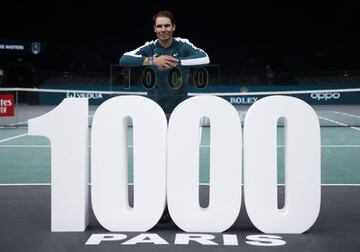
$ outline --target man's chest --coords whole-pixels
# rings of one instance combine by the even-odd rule
[[[176,58],[185,56],[183,52],[177,47],[173,48],[169,48],[155,47],[152,53],[154,57],[160,56],[163,55],[167,55],[172,56]]]

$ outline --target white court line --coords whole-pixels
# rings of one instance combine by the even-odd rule
[[[11,183],[7,184],[0,184],[0,186],[49,186],[52,184],[50,183],[14,183],[10,184]]]
[[[52,146],[50,145],[0,145],[0,148],[49,148]],[[360,146],[360,145],[321,145],[322,148],[359,148]],[[210,148],[210,145],[200,145],[201,148]],[[278,145],[276,146],[282,148],[286,146],[282,145]],[[133,148],[133,145],[129,145],[128,148]],[[88,145],[88,147],[91,147],[91,145]]]
[[[0,184],[0,186],[49,186],[52,184],[50,183],[11,183],[7,184]],[[360,186],[360,184],[321,184],[321,186],[356,186],[354,187]],[[206,186],[210,184],[208,183],[199,183],[199,185],[203,185]],[[278,184],[278,186],[285,186],[285,184]],[[133,185],[133,183],[128,183],[128,185]],[[88,185],[91,185],[91,183],[88,183]],[[242,184],[243,186],[243,183]]]
[[[7,125],[9,126],[1,126],[0,129],[4,129],[9,127],[14,126],[26,125],[28,122],[28,120],[25,121],[19,122],[18,122],[10,124]],[[92,118],[94,115],[95,114],[90,114],[89,113],[88,118]]]
[[[22,125],[26,124],[28,121],[20,121],[22,122],[12,123],[14,124],[9,124],[9,126],[13,126]]]
[[[321,148],[359,148],[360,146],[360,145],[321,145]],[[281,147],[282,148],[286,146],[282,145],[277,145],[277,147]]]
[[[50,145],[0,145],[0,148],[49,148],[52,146]]]
[[[9,127],[10,125],[10,127],[13,126],[17,126],[26,125],[28,121],[20,121],[22,122],[11,123],[13,124],[8,124],[8,126],[1,126],[0,129],[4,129]]]
[[[0,140],[0,144],[1,143],[15,139],[23,137],[29,135],[26,133],[24,134],[23,134],[7,138]]]
[[[336,111],[332,111],[330,112],[342,115],[356,118],[360,119],[360,116],[348,113]]]
[[[348,125],[347,124],[336,121],[322,116],[318,116],[319,118],[336,124],[343,126],[348,127],[350,126]],[[360,132],[360,128],[356,127],[349,127],[356,130],[359,130]]]

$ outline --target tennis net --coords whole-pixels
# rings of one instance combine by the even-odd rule
[[[189,90],[188,96],[209,95],[215,95],[223,98],[230,102],[239,112],[242,121],[245,119],[246,112],[251,105],[262,98],[273,95],[281,95],[297,97],[311,105],[318,115],[321,127],[360,127],[360,88],[334,89],[283,90],[269,91],[250,91],[244,90],[238,87],[239,92],[207,92],[201,89],[197,90]],[[149,95],[147,91],[121,91],[87,90],[63,89],[39,89],[17,88],[0,88],[0,127],[15,127],[26,126],[29,119],[42,115],[50,111],[60,104],[62,100],[69,97],[88,98],[89,102],[89,125],[91,125],[92,117],[98,106],[108,99],[116,96],[127,95],[134,95],[149,96],[152,100],[154,97]],[[176,94],[164,95],[159,95],[163,99],[175,100]],[[206,119],[202,124],[207,125]]]

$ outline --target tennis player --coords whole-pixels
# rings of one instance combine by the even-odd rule
[[[134,50],[124,53],[120,59],[120,65],[125,67],[148,66],[152,67],[156,74],[156,85],[150,90],[148,90],[148,97],[158,103],[162,107],[168,119],[172,111],[177,105],[187,98],[187,82],[181,81],[179,86],[175,88],[169,85],[169,72],[175,67],[179,67],[183,81],[190,78],[185,76],[190,74],[189,67],[185,66],[204,65],[209,63],[209,58],[206,52],[201,49],[194,46],[189,40],[177,37],[173,38],[173,33],[176,29],[175,18],[171,11],[165,10],[156,13],[153,17],[153,26],[157,39],[147,42]],[[166,208],[160,222],[164,223],[168,223],[171,219],[167,208]]]
[[[186,80],[189,73],[189,67],[182,67],[185,66],[204,65],[209,63],[209,58],[206,52],[201,49],[194,46],[189,40],[177,37],[173,38],[173,33],[176,29],[175,18],[171,11],[165,10],[156,13],[153,17],[153,26],[157,39],[147,42],[134,50],[124,53],[120,59],[120,65],[126,67],[149,66],[156,71],[156,85],[148,91],[148,97],[157,102],[163,109],[168,117],[175,107],[181,102],[187,98],[187,85],[186,81],[180,82],[180,86],[175,88],[169,85],[169,72],[173,67],[178,67],[182,74],[182,79]]]

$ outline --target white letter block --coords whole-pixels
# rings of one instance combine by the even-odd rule
[[[168,167],[167,196],[169,212],[174,222],[183,230],[187,232],[221,232],[231,227],[239,214],[241,202],[241,172],[242,168],[241,135],[241,126],[239,114],[231,104],[222,98],[211,96],[197,96],[184,101],[175,108],[170,119],[168,133]],[[200,121],[201,117],[208,117],[210,121],[211,142],[210,155],[210,182],[209,205],[206,209],[199,206],[199,152],[200,138],[199,133]]]
[[[28,135],[40,135],[48,137],[51,143],[51,231],[68,232],[84,231],[88,223],[88,100],[84,98],[66,98],[60,105],[48,113],[39,117],[29,120],[28,125]]]
[[[92,178],[92,204],[95,215],[101,225],[112,232],[124,231],[129,232],[144,232],[156,225],[164,210],[166,198],[166,140],[167,124],[165,115],[159,105],[147,98],[139,96],[122,96],[109,99],[98,108],[94,116],[92,130],[91,174]],[[127,133],[128,127],[127,120],[128,116],[132,118],[133,126],[134,184],[134,207],[130,208],[128,198],[128,168]]]
[[[254,225],[264,233],[302,233],[309,229],[317,219],[320,210],[321,186],[320,128],[318,118],[314,110],[305,102],[296,98],[284,96],[271,96],[259,100],[248,109],[244,125],[244,193],[246,208],[249,216]],[[283,209],[278,209],[277,194],[277,126],[279,118],[284,118],[285,124],[285,204]]]

